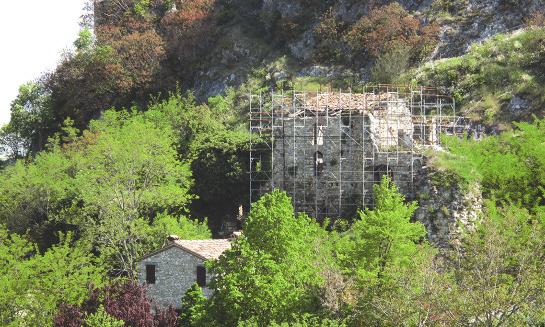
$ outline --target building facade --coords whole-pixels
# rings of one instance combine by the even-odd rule
[[[250,197],[255,201],[260,195],[273,189],[282,189],[292,197],[296,212],[304,212],[320,220],[327,218],[353,218],[357,210],[374,205],[373,186],[381,181],[384,176],[389,176],[403,193],[410,199],[414,198],[414,180],[422,166],[424,147],[439,145],[439,133],[459,133],[453,103],[420,90],[420,93],[395,91],[354,94],[350,93],[327,93],[283,95],[260,100],[257,109],[251,107],[250,128],[254,141],[250,161],[251,173]]]
[[[147,286],[147,293],[153,303],[159,307],[164,308],[172,305],[176,310],[180,308],[182,298],[187,290],[196,283],[201,287],[205,296],[208,297],[212,294],[208,284],[212,277],[205,267],[205,261],[210,260],[217,259],[224,251],[230,248],[230,241],[225,239],[213,240],[180,240],[172,237],[170,243],[161,249],[144,256],[139,262],[138,277],[139,284]]]

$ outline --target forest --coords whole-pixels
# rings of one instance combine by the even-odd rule
[[[11,120],[0,131],[0,326],[171,326],[543,326],[545,322],[545,131],[544,105],[545,17],[540,11],[525,14],[518,32],[502,31],[470,47],[466,52],[437,59],[433,53],[448,43],[439,30],[465,17],[465,0],[436,0],[424,13],[401,2],[366,1],[361,13],[349,19],[339,14],[340,1],[295,0],[308,11],[289,13],[283,0],[267,11],[262,1],[231,1],[105,0],[94,10],[93,25],[85,24],[74,42],[74,50],[64,55],[55,71],[22,85],[11,106]],[[387,175],[374,187],[375,207],[360,209],[355,216],[318,222],[305,214],[295,212],[292,199],[277,189],[248,205],[248,93],[326,87],[345,88],[383,82],[417,85],[438,85],[453,94],[462,113],[489,131],[481,139],[442,136],[442,149],[426,153],[433,167],[444,174],[435,182],[447,187],[454,183],[461,191],[478,184],[484,204],[476,224],[464,227],[459,242],[443,249],[428,241],[426,226],[413,218],[420,201],[409,201]],[[225,237],[222,228],[227,219],[236,215],[241,205],[248,214],[241,224],[242,234],[220,258],[206,263],[214,275],[210,285],[212,296],[207,298],[196,284],[185,293],[180,310],[157,308],[137,280],[137,262],[142,256],[165,245],[166,236],[175,234],[189,241]],[[256,57],[230,58],[224,44],[239,30],[245,31],[241,43],[255,41]],[[311,55],[302,60],[289,53],[292,42],[308,35],[314,40]],[[343,73],[318,76],[302,73],[311,65],[342,67]],[[220,91],[212,82],[222,71],[237,76]],[[503,9],[519,5],[500,1]]]

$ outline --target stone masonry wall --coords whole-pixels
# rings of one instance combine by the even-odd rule
[[[146,265],[151,264],[156,265],[156,283],[147,285],[147,294],[153,300],[154,304],[163,308],[171,305],[176,308],[180,308],[181,300],[187,289],[191,287],[197,280],[197,266],[202,266],[205,262],[200,258],[175,246],[158,253],[141,261],[139,265],[138,278],[140,284],[146,284]],[[212,291],[207,288],[203,288],[204,295],[209,297]],[[207,272],[207,284],[210,280],[211,276]]]
[[[413,128],[410,111],[403,102],[393,102],[389,106],[385,105],[371,112],[361,112],[355,111],[350,114],[346,112],[335,116],[328,116],[321,112],[314,116],[286,118],[276,122],[274,132],[272,186],[286,191],[293,199],[296,211],[303,212],[319,219],[324,218],[353,217],[358,209],[373,204],[373,185],[380,182],[383,175],[389,175],[405,195],[412,195],[413,170],[420,168],[420,157],[412,152],[412,142]]]

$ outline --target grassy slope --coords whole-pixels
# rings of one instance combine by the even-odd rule
[[[455,96],[462,111],[473,120],[500,127],[501,129],[508,128],[512,121],[532,120],[534,115],[543,117],[545,112],[545,40],[545,28],[532,28],[510,34],[500,34],[481,44],[475,44],[465,56],[440,60],[428,63],[403,75],[402,80],[420,84],[443,86],[447,87]],[[522,99],[522,109],[515,110],[509,105],[514,97]]]

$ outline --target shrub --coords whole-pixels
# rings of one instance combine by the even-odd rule
[[[205,314],[205,307],[206,299],[203,294],[202,289],[195,282],[192,287],[187,290],[182,299],[181,308],[180,321],[182,326],[186,327],[197,326],[202,319],[204,318]]]
[[[162,310],[157,307],[155,315],[151,312],[152,307],[152,303],[147,297],[145,288],[132,281],[126,281],[118,280],[101,289],[95,289],[91,290],[86,301],[80,306],[61,304],[54,319],[54,326],[59,327],[63,326],[77,327],[81,326],[85,323],[86,326],[104,326],[117,327],[121,325],[140,327],[158,326],[159,327],[176,327],[178,318],[175,311],[172,307]]]
[[[342,31],[343,27],[341,22],[335,17],[333,9],[331,8],[323,14],[318,23],[314,29],[314,35],[317,43],[316,48],[315,59],[322,62],[339,60],[341,56],[341,51]]]
[[[410,60],[410,49],[406,47],[398,47],[380,55],[375,62],[371,72],[371,78],[373,82],[382,83],[394,83],[398,76],[409,68]]]
[[[169,49],[174,52],[175,57],[179,59],[177,64],[183,64],[188,65],[201,58],[210,49],[210,45],[215,39],[216,30],[215,25],[214,1],[210,0],[198,0],[194,1],[183,1],[177,11],[168,12],[162,19],[161,24],[165,29]]]
[[[438,41],[439,26],[434,22],[424,26],[418,18],[408,13],[402,6],[397,3],[392,4],[373,9],[368,16],[363,17],[355,23],[353,27],[345,35],[345,39],[352,48],[355,53],[363,51],[370,57],[376,58],[383,54],[400,47],[406,47],[411,49],[411,60],[418,61],[428,55]]]
[[[121,327],[125,325],[123,321],[115,318],[110,315],[105,311],[103,306],[100,306],[96,312],[89,315],[87,317],[85,320],[86,327]]]

